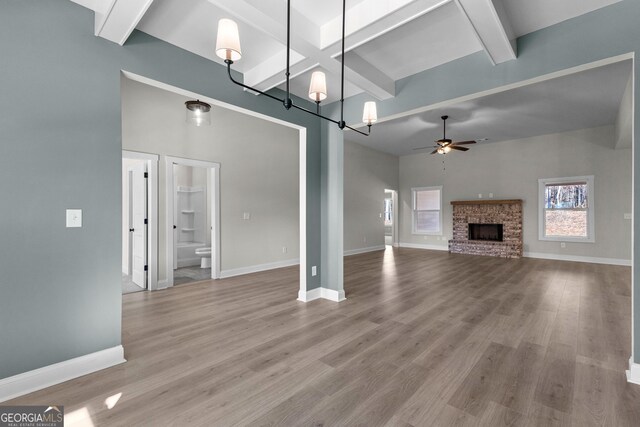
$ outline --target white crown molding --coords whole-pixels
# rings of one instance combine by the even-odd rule
[[[58,384],[85,375],[120,364],[126,362],[122,345],[114,347],[54,364],[13,376],[0,380],[0,402],[2,402]]]

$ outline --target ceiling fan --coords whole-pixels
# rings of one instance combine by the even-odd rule
[[[454,142],[450,139],[446,138],[446,121],[450,116],[445,115],[440,117],[443,121],[443,138],[439,140],[435,141],[437,145],[433,146],[434,150],[429,154],[446,154],[453,150],[464,151],[468,151],[470,148],[460,146],[463,145],[475,144],[477,142],[475,140],[467,141]],[[419,150],[432,147],[421,147],[419,148],[414,148],[414,150]]]

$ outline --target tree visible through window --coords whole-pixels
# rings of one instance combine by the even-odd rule
[[[384,224],[385,226],[389,226],[393,224],[393,217],[392,213],[393,209],[393,203],[391,198],[386,198],[384,201]]]
[[[539,180],[542,193],[542,234],[541,238],[549,240],[562,240],[569,239],[583,241],[592,240],[591,225],[592,215],[590,195],[593,177],[580,177],[576,179],[568,178]]]

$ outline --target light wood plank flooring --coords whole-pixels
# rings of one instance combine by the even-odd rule
[[[154,292],[124,295],[123,340],[128,363],[17,399],[16,404],[62,404],[79,426],[84,419],[98,426],[354,426],[522,426],[640,426],[640,386],[627,384],[624,373],[630,353],[630,268],[532,259],[509,260],[406,249],[391,250],[348,257],[345,261],[345,287],[348,299],[340,304],[327,301],[297,302],[297,267]]]

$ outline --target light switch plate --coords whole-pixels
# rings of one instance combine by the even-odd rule
[[[66,209],[66,228],[78,228],[82,227],[82,209]]]
[[[317,274],[317,266],[312,266],[311,271],[312,276],[316,276]]]
[[[250,212],[243,212],[243,220],[250,220],[251,215]]]

